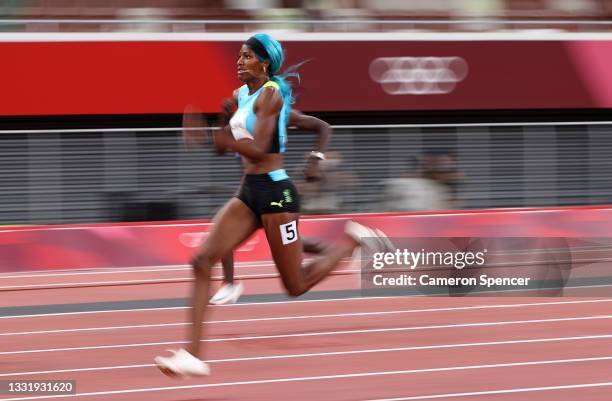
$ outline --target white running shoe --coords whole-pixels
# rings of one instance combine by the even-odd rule
[[[197,358],[183,348],[178,350],[170,350],[173,354],[172,356],[168,357],[157,356],[154,360],[157,367],[165,374],[172,377],[185,378],[196,376],[205,376],[210,375],[210,368],[205,362]]]
[[[378,229],[374,229],[375,233],[376,233],[378,238],[382,243],[386,252],[392,252],[397,248],[395,245],[387,236],[382,230]]]
[[[396,248],[394,244],[389,239],[384,232],[378,229],[372,229],[366,226],[360,224],[353,221],[348,221],[345,226],[345,233],[351,237],[361,245],[354,250],[351,260],[350,267],[352,269],[359,269],[367,267],[363,263],[367,263],[371,260],[371,256],[377,252],[394,252]],[[365,252],[365,255],[368,255],[367,260],[363,259],[364,255],[362,251],[364,247],[369,248],[369,252]]]
[[[345,233],[351,237],[361,245],[370,248],[373,252],[380,251],[392,252],[395,248],[394,244],[389,240],[385,233],[378,229],[372,229],[368,227],[351,220],[346,223],[345,228]]]
[[[236,284],[224,284],[215,294],[209,301],[211,304],[218,305],[231,304],[236,303],[242,294],[244,290],[243,283],[238,283]]]

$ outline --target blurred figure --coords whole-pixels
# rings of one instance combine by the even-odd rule
[[[168,12],[171,10],[160,7],[127,7],[123,8],[119,8],[116,12],[116,17],[127,22],[120,24],[117,28],[118,31],[129,32],[162,32],[168,30],[168,26],[159,22],[169,18]],[[129,22],[131,20],[138,21],[133,23]],[[150,21],[146,23],[141,22],[144,20]]]
[[[326,160],[319,161],[318,166],[318,173],[308,172],[314,167],[308,154],[306,157],[306,165],[304,169],[304,175],[305,179],[300,180],[297,185],[302,197],[302,208],[303,214],[333,214],[340,210],[342,203],[342,199],[341,192],[351,186],[353,181],[352,174],[342,171],[342,158],[339,152],[335,151],[330,151],[326,153]]]
[[[454,156],[449,152],[437,152],[424,154],[418,168],[416,159],[410,160],[399,177],[386,180],[385,211],[412,211],[445,210],[458,208],[457,191],[462,175],[457,169]]]
[[[252,11],[263,9],[278,8],[282,6],[282,1],[278,0],[224,0],[224,4],[225,8],[234,9],[254,10]]]
[[[553,11],[559,11],[577,14],[579,16],[593,16],[600,15],[602,8],[606,6],[602,2],[595,0],[547,0],[547,6]]]
[[[448,3],[454,19],[463,20],[473,20],[460,25],[462,29],[475,31],[484,30],[501,29],[503,24],[492,22],[496,19],[501,18],[504,14],[505,5],[503,0],[456,0]],[[490,22],[480,22],[486,20]]]
[[[256,20],[267,21],[257,25],[257,29],[269,31],[271,30],[278,31],[300,31],[307,27],[303,24],[299,24],[292,21],[309,19],[302,0],[278,0],[272,1],[268,0],[262,1],[257,1],[250,0],[246,1],[234,0],[232,1],[226,0],[227,5],[231,3],[235,8],[237,6],[244,9],[248,9],[249,14]]]
[[[422,165],[422,177],[430,180],[438,184],[443,187],[442,193],[444,193],[444,201],[448,204],[448,208],[459,208],[457,194],[458,196],[458,186],[463,176],[457,167],[455,156],[452,152],[446,151],[428,153],[424,155]]]

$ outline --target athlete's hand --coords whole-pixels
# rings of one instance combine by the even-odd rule
[[[182,126],[183,128],[182,133],[184,142],[188,148],[198,148],[204,146],[207,141],[206,134],[207,125],[202,116],[201,110],[196,105],[189,105],[184,109]]]
[[[223,100],[221,107],[221,112],[219,118],[219,126],[223,126],[227,125],[235,112],[236,104],[235,100],[232,98],[228,98]]]
[[[235,103],[233,99],[229,98],[223,100],[221,108],[222,108],[222,113],[229,119],[231,118],[235,111]]]

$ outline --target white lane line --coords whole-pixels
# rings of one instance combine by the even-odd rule
[[[423,313],[453,311],[476,310],[498,308],[512,308],[566,304],[594,303],[595,302],[612,302],[612,298],[607,300],[592,300],[559,302],[539,303],[512,304],[494,305],[484,305],[457,307],[417,309],[386,311],[364,312],[358,312],[331,314],[286,316],[240,319],[216,320],[205,322],[207,324],[214,324],[243,323],[307,319],[332,318],[370,316],[380,316],[413,313]],[[132,329],[168,327],[189,325],[189,322],[176,322],[174,323],[168,323],[137,325],[92,327],[86,328],[62,329],[20,332],[0,333],[0,336],[12,336],[79,332]]]
[[[150,308],[126,309],[109,310],[89,311],[65,312],[42,314],[18,315],[0,316],[0,319],[13,319],[26,318],[49,317],[61,316],[82,315],[105,313],[132,312],[158,311],[169,310],[180,310],[187,309],[190,307],[182,306],[177,307],[172,307]]]
[[[39,272],[41,273],[31,272],[21,274],[13,272],[13,275],[0,275],[0,280],[5,279],[37,278],[42,277],[58,277],[69,276],[92,275],[117,274],[142,273],[155,272],[178,271],[188,270],[188,265],[170,265],[167,267],[159,267],[153,266],[143,267],[142,269],[132,268],[129,270],[125,270],[118,268],[115,270],[105,270],[108,268],[103,268],[104,270],[97,271],[97,270],[86,271],[78,270],[80,271],[68,272],[62,271],[55,273]]]
[[[451,398],[486,395],[505,394],[529,392],[549,391],[585,388],[605,387],[612,386],[612,382],[601,382],[597,383],[577,384],[556,386],[519,388],[514,388],[498,390],[493,390],[473,392],[439,394],[426,395],[397,398],[369,400],[370,401],[399,401],[422,400],[430,399]]]
[[[289,382],[298,382],[322,380],[329,380],[362,377],[368,377],[409,374],[427,373],[449,371],[455,371],[500,368],[509,367],[577,363],[612,360],[612,356],[603,356],[605,357],[582,358],[554,360],[544,360],[521,362],[478,365],[469,365],[434,368],[390,371],[384,371],[317,376],[296,377],[233,382],[227,382],[176,386],[129,389],[94,392],[80,393],[69,395],[54,395],[13,398],[5,399],[2,401],[19,401],[43,399],[108,395],[153,392],[202,388],[226,387],[246,385],[265,384]],[[612,382],[601,383],[589,384],[592,386],[598,385],[602,386],[607,385],[612,385]]]
[[[261,340],[285,338],[308,337],[354,334],[396,332],[405,331],[428,330],[456,328],[479,327],[544,323],[608,319],[612,318],[612,315],[598,315],[591,316],[568,318],[545,319],[531,320],[465,323],[441,325],[401,327],[337,331],[315,332],[298,333],[274,335],[249,336],[241,337],[215,338],[200,340],[203,342],[227,342],[253,340]],[[184,341],[167,341],[165,342],[140,343],[76,347],[26,350],[16,351],[1,351],[0,355],[9,355],[39,353],[106,349],[121,348],[127,348],[151,346],[184,344]]]
[[[399,352],[425,350],[444,349],[489,346],[537,343],[572,341],[594,340],[605,339],[612,339],[612,334],[606,335],[598,335],[567,337],[512,340],[489,342],[446,344],[390,348],[357,350],[349,351],[342,351],[319,353],[279,355],[208,360],[206,361],[213,364],[220,363],[284,359],[333,356],[391,352]],[[4,373],[0,374],[1,377],[50,374],[76,372],[82,372],[112,370],[151,367],[155,364],[138,364],[136,365],[123,365],[85,368],[79,368],[56,370]]]
[[[107,274],[113,274],[153,272],[192,270],[190,266],[186,264],[178,264],[174,265],[144,266],[141,268],[137,267],[115,268],[110,267],[84,270],[80,269],[78,271],[62,270],[38,271],[30,271],[26,273],[20,273],[16,272],[8,273],[14,275],[0,275],[0,279],[7,279],[49,277],[86,275]],[[235,268],[246,267],[273,267],[276,265],[271,261],[264,261],[260,262],[235,262]],[[212,268],[222,268],[218,264]]]
[[[193,277],[183,277],[179,278],[174,278],[147,280],[133,280],[111,281],[85,282],[80,282],[56,284],[44,284],[26,285],[4,286],[0,286],[0,291],[5,290],[19,290],[39,288],[50,289],[55,289],[84,286],[114,285],[135,284],[151,284],[167,282],[178,282],[191,281]]]
[[[0,291],[5,290],[18,290],[39,288],[50,289],[93,286],[110,285],[141,284],[154,284],[164,282],[183,282],[192,281],[193,277],[188,277],[164,278],[145,280],[130,280],[108,281],[78,282],[56,284],[52,283],[27,285],[4,286],[0,286]],[[279,277],[278,273],[270,273],[266,274],[261,274],[239,275],[235,276],[235,279],[271,278]],[[220,280],[224,278],[223,276],[213,276],[210,280]]]

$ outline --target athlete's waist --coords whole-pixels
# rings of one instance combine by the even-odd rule
[[[285,170],[286,169],[277,169],[265,173],[249,174],[245,174],[245,182],[273,182],[285,180],[289,179],[289,177]]]

